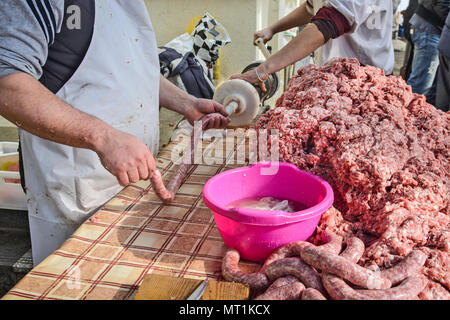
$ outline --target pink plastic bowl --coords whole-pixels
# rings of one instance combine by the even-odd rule
[[[303,241],[309,238],[315,230],[321,217],[331,206],[334,200],[334,195],[331,186],[321,178],[301,170],[290,163],[265,162],[246,167],[230,170],[217,175],[210,179],[203,188],[203,201],[213,212],[217,227],[227,247],[237,249],[243,259],[256,262],[263,262],[274,249],[295,241]],[[280,211],[263,211],[240,208],[231,210],[226,206],[237,200],[261,197],[272,197],[294,201],[307,205],[307,209],[293,213],[288,213]],[[262,170],[279,165],[277,174],[264,175]]]

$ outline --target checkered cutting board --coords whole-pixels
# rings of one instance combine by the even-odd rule
[[[223,163],[212,165],[193,165],[174,202],[169,205],[162,204],[150,188],[148,181],[128,186],[81,226],[61,247],[26,275],[3,299],[132,299],[146,274],[159,274],[198,279],[207,278],[221,280],[221,261],[226,248],[215,225],[212,213],[204,204],[201,197],[202,188],[208,179],[219,173],[240,166]],[[159,155],[156,160],[157,167],[162,172],[166,185],[178,167],[170,160],[175,147],[182,149],[185,145],[180,142],[172,142]],[[223,152],[223,156],[218,158],[208,155],[210,161],[230,161],[235,155],[232,147],[230,152]],[[242,262],[241,267],[249,272],[254,270],[259,266]],[[208,143],[204,143],[203,150],[208,147]]]

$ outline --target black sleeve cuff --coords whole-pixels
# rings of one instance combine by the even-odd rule
[[[337,27],[332,21],[326,20],[313,20],[312,23],[316,25],[321,33],[322,33],[325,39],[325,44],[329,39],[333,39],[338,37],[339,35]]]

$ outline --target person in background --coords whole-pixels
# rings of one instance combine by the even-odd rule
[[[439,50],[439,56],[440,66],[437,78],[436,91],[436,102],[435,106],[445,112],[449,112],[450,102],[450,14],[448,14],[442,33],[438,48]]]
[[[262,38],[266,44],[275,34],[296,27],[306,25],[302,31],[282,49],[268,59],[257,68],[241,75],[232,76],[231,79],[242,79],[252,83],[258,83],[264,89],[264,81],[272,74],[302,59],[318,49],[315,55],[315,63],[320,66],[332,58],[341,57],[357,58],[364,65],[371,65],[384,69],[386,74],[391,74],[394,67],[394,53],[392,39],[392,16],[393,8],[391,0],[373,0],[369,1],[355,0],[332,0],[326,1],[308,0],[288,15],[269,27],[255,33],[253,38]]]
[[[440,39],[440,35],[450,8],[450,0],[423,0],[419,5],[415,13],[410,20],[413,32],[411,38],[414,45],[414,53],[411,68],[411,73],[406,83],[412,87],[412,91],[418,94],[426,94],[431,87],[439,64],[438,49],[438,44]]]
[[[416,10],[419,4],[419,0],[410,0],[407,8],[404,12],[403,17],[404,18],[403,23],[404,32],[405,38],[408,42],[410,47],[409,54],[407,58],[407,61],[404,68],[404,72],[403,76],[406,81],[409,77],[411,72],[412,64],[414,53],[414,44],[411,38],[411,33],[412,27],[410,21]]]

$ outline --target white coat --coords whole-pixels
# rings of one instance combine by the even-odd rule
[[[154,31],[144,1],[114,0],[95,0],[96,7],[94,30],[90,46],[83,61],[73,76],[56,95],[71,106],[100,119],[117,129],[136,136],[154,153],[158,151],[159,135],[158,121],[159,103],[159,62]],[[48,141],[20,130],[28,203],[30,229],[34,264],[36,265],[55,250],[94,212],[122,189],[116,178],[102,166],[96,152],[84,149],[79,149]]]
[[[331,39],[315,53],[315,64],[321,65],[335,57],[350,57],[357,58],[361,64],[372,65],[384,69],[386,74],[391,74],[394,67],[394,52],[392,40],[392,0],[307,0],[313,5],[313,9],[307,8],[310,14],[314,15],[324,6],[332,7],[336,9],[347,18],[351,26],[351,31],[335,39]]]

